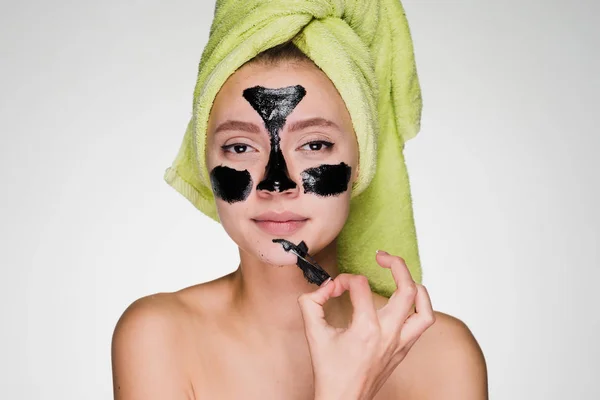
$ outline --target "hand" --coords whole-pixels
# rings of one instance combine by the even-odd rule
[[[424,286],[414,282],[402,258],[380,251],[375,257],[380,266],[391,269],[397,287],[385,306],[376,311],[367,278],[361,275],[341,274],[331,281],[325,283],[314,292],[302,294],[298,300],[301,309],[315,377],[315,399],[350,399],[355,400],[372,399],[424,331],[436,321],[427,291]],[[323,305],[331,298],[341,296],[346,290],[350,290],[350,297],[353,307],[352,321],[347,329],[334,328],[325,321]],[[416,308],[416,312],[409,316],[414,304]]]

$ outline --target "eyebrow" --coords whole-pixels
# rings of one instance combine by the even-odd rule
[[[233,120],[228,120],[218,126],[215,131],[215,134],[224,131],[245,131],[251,133],[260,133],[260,129],[258,125],[254,124],[255,123]]]
[[[321,117],[317,117],[304,120],[296,121],[290,124],[287,129],[288,132],[296,132],[311,127],[329,127],[341,131],[338,125],[332,121]],[[227,120],[218,126],[215,131],[215,134],[224,131],[243,131],[251,133],[260,133],[261,131],[260,127],[254,123],[235,120]]]
[[[291,124],[288,129],[289,132],[293,132],[316,126],[321,127],[329,127],[334,128],[341,131],[338,125],[332,121],[322,118],[318,117],[304,120],[297,121]]]

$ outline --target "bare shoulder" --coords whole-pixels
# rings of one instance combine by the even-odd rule
[[[139,337],[151,334],[166,334],[173,323],[183,313],[183,305],[176,293],[158,293],[138,299],[128,306],[119,319],[116,325],[113,339],[119,339],[134,334]]]
[[[227,299],[227,276],[215,280],[199,284],[171,293],[158,293],[140,298],[127,307],[117,322],[112,339],[112,364],[115,399],[191,399],[195,398],[193,381],[198,372],[198,360],[194,358],[202,346],[210,346],[216,335],[210,331],[211,324],[207,323],[222,312],[223,305]]]
[[[184,303],[182,302],[177,293],[158,293],[138,299],[128,306],[117,322],[113,336],[113,344],[120,344],[123,340],[134,339],[138,340],[149,339],[157,339],[159,336],[165,339],[169,336],[175,334],[177,323],[184,315],[187,311]]]
[[[180,399],[193,398],[193,390],[186,375],[186,339],[185,320],[190,311],[177,293],[160,293],[138,299],[125,310],[116,325],[112,340],[112,352],[113,382],[115,399],[143,398],[148,399],[171,397],[178,394]]]
[[[173,345],[182,343],[183,336],[191,330],[195,332],[202,327],[202,319],[219,305],[223,298],[220,279],[184,288],[176,292],[168,293],[158,293],[140,298],[127,307],[117,323],[113,336],[113,342],[117,343],[128,338],[160,340],[177,339]]]
[[[468,326],[458,318],[438,311],[434,311],[436,320],[419,338],[404,360],[415,373],[412,377],[415,389],[420,399],[444,399],[483,400],[488,398],[487,387],[487,367],[483,353],[477,341]]]
[[[448,314],[434,310],[435,322],[425,330],[393,373],[388,380],[389,386],[381,398],[397,398],[398,394],[403,394],[405,398],[448,400],[460,399],[465,400],[484,400],[488,398],[487,391],[487,369],[485,360],[482,350],[468,326],[461,320]],[[388,298],[373,293],[374,304],[377,310],[387,304]]]

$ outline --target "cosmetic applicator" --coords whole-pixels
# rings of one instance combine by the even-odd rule
[[[302,241],[297,245],[284,239],[272,239],[273,242],[281,244],[284,250],[297,256],[297,261],[296,263],[303,272],[304,276],[309,283],[313,283],[319,286],[325,281],[332,278],[308,253],[308,248],[304,241]]]

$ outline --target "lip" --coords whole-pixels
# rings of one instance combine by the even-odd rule
[[[275,235],[283,237],[292,234],[304,226],[308,220],[308,218],[302,216],[288,211],[282,213],[268,212],[262,214],[252,219],[261,230],[271,235]]]
[[[307,220],[299,221],[287,221],[283,222],[269,221],[261,221],[253,220],[259,228],[268,234],[283,237],[287,236],[292,234],[298,230],[306,224]]]
[[[269,221],[278,222],[299,221],[303,221],[309,218],[294,213],[289,211],[287,211],[280,213],[270,211],[259,215],[251,219],[258,221]]]

